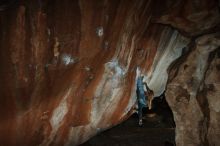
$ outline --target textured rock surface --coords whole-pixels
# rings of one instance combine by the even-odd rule
[[[176,125],[176,139],[177,145],[219,145],[217,138],[219,131],[219,124],[212,122],[218,119],[218,115],[216,109],[219,108],[217,96],[219,96],[219,74],[217,70],[217,66],[216,62],[219,60],[217,56],[217,51],[215,51],[220,45],[220,41],[219,34],[213,34],[209,35],[203,36],[197,39],[194,48],[188,55],[184,56],[184,62],[182,59],[181,65],[177,62],[178,67],[172,70],[171,71],[170,77],[171,79],[167,86],[166,96],[169,104],[173,112]],[[214,135],[211,139],[210,135]],[[214,130],[212,126],[216,127]],[[214,138],[216,141],[212,142]],[[175,75],[172,72],[176,72]],[[172,73],[174,77],[171,76]],[[213,106],[213,102],[215,103]]]
[[[219,5],[218,1],[210,0],[212,1],[202,0],[192,0],[194,1],[189,0],[181,1],[183,0],[170,1],[172,0],[167,0],[162,2],[163,4],[163,9],[162,7],[163,12],[162,14],[158,13],[154,18],[154,22],[158,23],[167,24],[172,26],[178,29],[182,32],[189,36],[193,36],[200,35],[205,33],[212,32],[219,28],[220,18],[219,9],[220,8],[216,6]]]
[[[114,126],[127,118],[134,112],[133,108],[136,102],[135,83],[137,66],[141,67],[142,72],[145,76],[145,80],[157,96],[165,91],[168,79],[167,93],[168,101],[174,113],[176,125],[176,139],[178,145],[218,144],[219,126],[218,122],[219,116],[218,102],[219,92],[219,55],[212,55],[211,60],[209,54],[219,46],[219,36],[216,34],[200,36],[196,41],[195,46],[189,45],[194,43],[194,38],[188,38],[179,33],[175,28],[179,30],[188,36],[193,36],[211,31],[211,27],[218,30],[219,16],[217,1],[203,1],[203,6],[197,10],[197,1],[182,1],[174,2],[167,0],[163,6],[159,1],[143,0],[114,0],[110,1],[92,0],[66,0],[62,1],[56,0],[39,1],[10,1],[10,3],[0,3],[0,116],[0,143],[4,145],[76,145],[85,141],[98,132]],[[181,11],[181,21],[177,21],[180,13],[165,11],[173,5],[173,11]],[[174,62],[180,57],[181,66],[177,66]],[[175,18],[169,18],[169,22],[164,22],[171,15],[175,14]],[[155,23],[171,24],[174,28]],[[188,21],[182,21],[183,17]],[[188,19],[194,20],[190,23]],[[170,70],[169,75],[166,70]],[[190,5],[190,11],[187,10]]]
[[[202,96],[206,96],[209,106],[209,112],[206,117],[207,117],[207,127],[206,131],[207,137],[208,140],[210,145],[220,145],[220,143],[218,139],[220,135],[220,126],[219,121],[220,117],[219,112],[220,112],[219,107],[219,98],[220,92],[219,94],[220,84],[220,77],[219,73],[220,67],[219,69],[220,59],[220,51],[218,50],[213,56],[214,58],[211,63],[208,71],[206,77],[205,82],[207,93],[204,95]]]

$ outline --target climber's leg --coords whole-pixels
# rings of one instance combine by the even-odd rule
[[[139,103],[138,108],[138,112],[139,122],[139,126],[142,126],[143,125],[142,116],[142,107]]]

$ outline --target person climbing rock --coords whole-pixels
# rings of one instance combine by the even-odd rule
[[[144,76],[142,75],[140,75],[140,70],[141,69],[137,68],[137,90],[136,90],[138,105],[138,112],[139,122],[139,126],[142,126],[143,125],[142,114],[142,110],[144,107],[148,107],[150,110],[152,107],[152,103],[153,97],[154,95],[152,89],[151,91],[147,85],[147,83],[144,83],[143,80]],[[144,90],[144,86],[145,86],[147,91]]]
[[[142,109],[145,107],[147,107],[146,100],[146,95],[144,90],[143,77],[144,76],[139,76],[137,80],[137,88],[136,92],[137,92],[138,108],[139,125],[140,126],[144,125],[143,124],[142,119]]]

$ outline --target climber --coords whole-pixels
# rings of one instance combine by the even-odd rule
[[[144,76],[142,75],[140,75],[140,71],[138,67],[137,69],[137,88],[136,93],[137,93],[138,109],[139,125],[140,126],[144,125],[143,124],[142,119],[142,110],[144,107],[148,107],[150,109],[152,108],[152,104],[153,96],[154,95],[152,89],[151,91],[147,85],[147,83],[144,83],[143,80]],[[145,86],[147,91],[144,90],[144,86]],[[147,103],[146,101],[147,98]]]
[[[137,91],[136,89],[138,104],[138,112],[139,122],[139,126],[142,126],[143,122],[142,121],[142,109],[145,107],[147,107],[146,101],[146,97],[145,94],[143,80],[143,76],[139,76],[137,80]]]

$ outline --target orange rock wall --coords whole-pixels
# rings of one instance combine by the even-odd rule
[[[179,58],[187,47],[190,49],[190,45],[198,33],[216,30],[219,16],[214,0],[207,6],[197,10],[195,20],[200,19],[187,29],[188,25],[182,26],[179,17],[183,18],[179,13],[175,13],[175,19],[167,18],[171,12],[166,9],[172,6],[175,11],[183,5],[173,3],[168,0],[163,2],[148,0],[65,0],[25,1],[21,0],[4,5],[0,5],[0,144],[5,145],[77,145],[87,140],[92,136],[123,121],[133,113],[136,100],[135,84],[136,76],[136,68],[140,67],[146,81],[157,96],[165,91],[169,76],[167,72],[175,60]],[[209,17],[202,13],[202,20],[197,14],[204,11],[208,13],[210,9],[214,9]],[[199,23],[212,19],[205,29]],[[184,4],[184,11],[188,5],[192,6],[191,10],[197,7],[188,2]],[[191,13],[183,16],[194,15],[195,11],[190,11]],[[169,24],[177,29],[172,28],[162,24]]]

